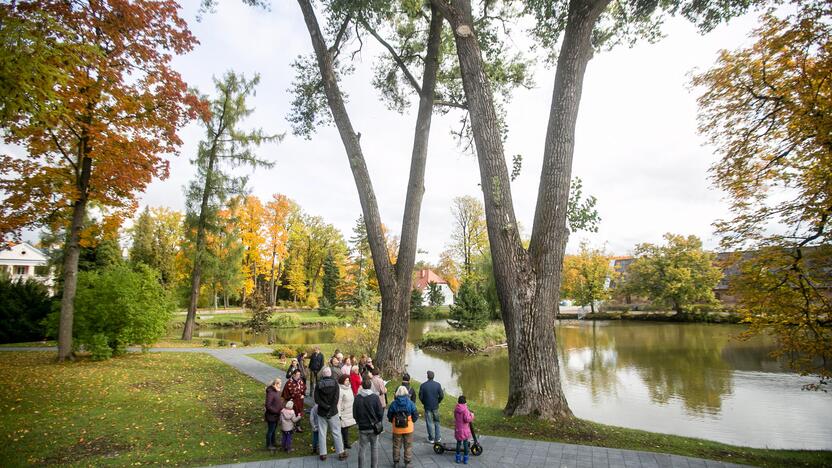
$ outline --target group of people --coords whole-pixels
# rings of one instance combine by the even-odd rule
[[[312,393],[314,404],[309,413],[312,436],[312,451],[323,460],[327,459],[327,432],[331,433],[334,447],[340,461],[348,458],[350,429],[357,425],[359,446],[358,461],[359,467],[366,467],[365,451],[370,448],[370,467],[378,468],[378,437],[383,431],[383,417],[391,423],[394,466],[398,466],[403,457],[405,467],[411,467],[414,426],[419,417],[415,403],[416,395],[410,384],[410,376],[404,373],[401,385],[395,392],[392,402],[388,402],[386,383],[368,356],[345,356],[337,349],[324,367],[324,357],[317,346],[309,357],[309,365],[305,365],[306,353],[302,352],[290,362],[286,375],[287,382],[281,389],[282,379],[276,379],[266,389],[265,418],[267,425],[266,445],[269,450],[276,450],[276,433],[278,422],[282,433],[281,448],[288,452],[292,450],[292,433],[303,431],[301,425],[307,388]],[[434,372],[427,371],[428,380],[420,387],[418,397],[424,408],[429,443],[441,443],[439,415],[439,406],[445,395],[440,384],[434,380]],[[468,427],[474,416],[467,407],[465,397],[460,396],[455,412],[456,462],[467,464],[470,433]]]

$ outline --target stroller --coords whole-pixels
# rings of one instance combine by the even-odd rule
[[[469,423],[470,428],[473,440],[473,444],[471,444],[470,449],[470,453],[474,456],[478,456],[482,454],[483,448],[481,444],[479,444],[477,436],[474,427],[473,423]],[[441,455],[445,453],[446,451],[451,452],[455,452],[456,447],[449,444],[447,445],[441,442],[435,442],[433,446],[434,453]]]

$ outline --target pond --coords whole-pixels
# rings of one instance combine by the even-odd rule
[[[732,339],[744,329],[738,325],[597,321],[561,321],[556,329],[563,386],[570,406],[576,416],[606,424],[713,440],[741,446],[802,449],[832,449],[832,394],[801,391],[801,386],[813,380],[787,371],[783,363],[769,357],[774,341],[765,338],[743,341]],[[422,350],[412,345],[429,329],[448,327],[444,321],[414,322],[410,326],[407,362],[409,372],[418,380],[424,380],[426,371],[431,369],[450,395],[465,394],[470,401],[501,407],[507,399],[509,362],[506,350],[495,351],[486,356],[473,356],[462,353]],[[276,342],[301,344],[332,342],[335,329],[275,329]],[[199,329],[199,336],[212,336],[238,342],[266,343],[266,337],[237,329]]]

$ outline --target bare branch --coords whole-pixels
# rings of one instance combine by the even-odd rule
[[[392,57],[407,79],[410,84],[419,95],[422,95],[422,90],[416,79],[409,70],[403,60],[393,47],[378,34],[368,23],[363,17],[359,17],[359,21],[364,28],[384,47],[388,50]]]

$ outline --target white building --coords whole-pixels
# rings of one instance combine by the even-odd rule
[[[450,305],[454,304],[454,294],[447,282],[431,270],[427,269],[423,269],[418,272],[417,277],[414,282],[413,289],[419,290],[422,294],[423,298],[423,305],[429,305],[428,290],[429,284],[432,282],[438,285],[442,293],[444,298],[441,305]]]
[[[0,251],[0,275],[7,275],[13,280],[17,280],[36,279],[51,288],[52,284],[52,280],[48,267],[48,258],[38,249],[25,242],[15,245],[5,250]]]

